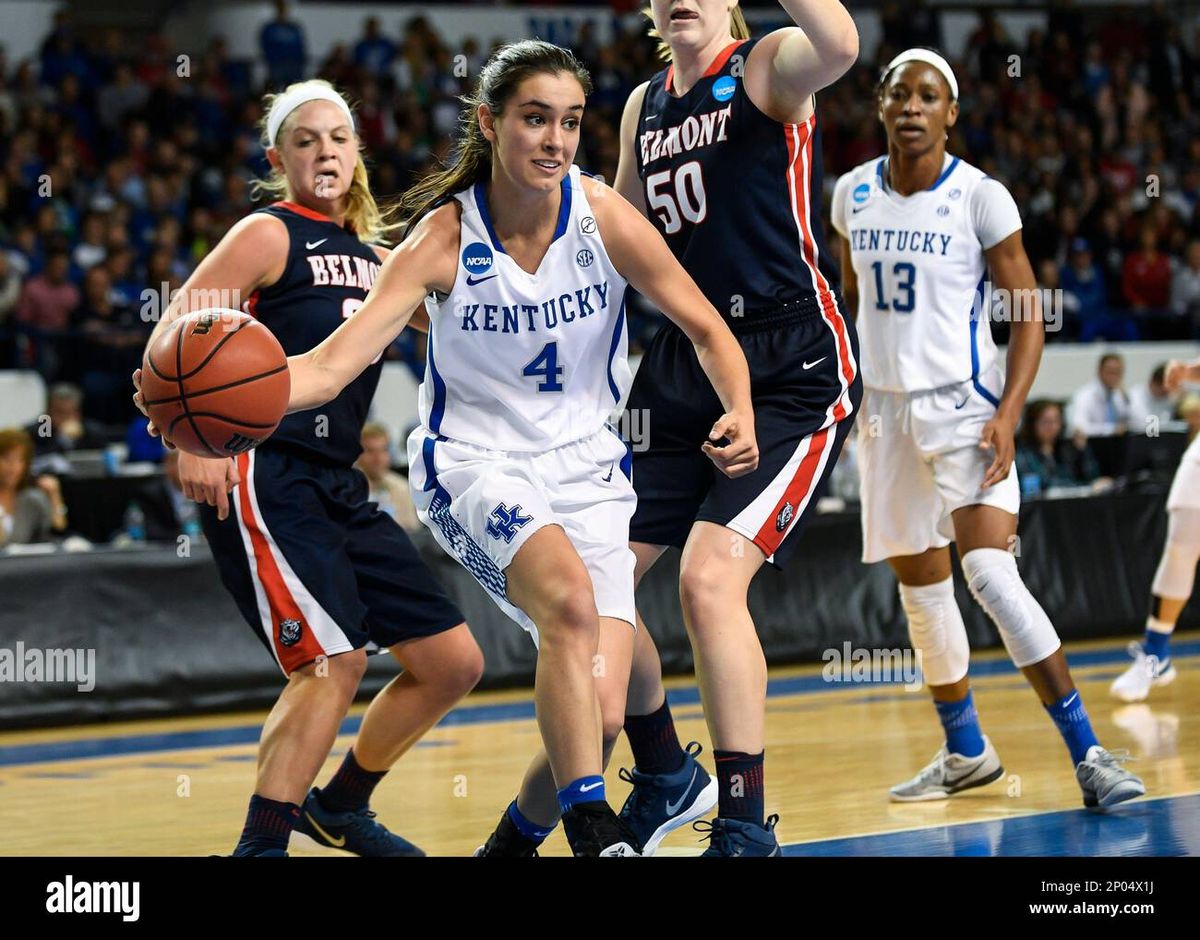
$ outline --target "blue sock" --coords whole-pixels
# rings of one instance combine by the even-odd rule
[[[520,812],[515,798],[508,808],[507,812],[510,819],[521,834],[526,838],[539,844],[553,832],[554,826],[548,827],[542,827],[529,820]]]
[[[1051,705],[1043,706],[1055,723],[1070,752],[1072,761],[1076,765],[1085,759],[1088,750],[1091,746],[1099,743],[1093,731],[1085,708],[1077,689]]]
[[[561,812],[565,813],[574,805],[578,803],[601,801],[606,802],[605,786],[603,777],[598,774],[580,778],[558,791],[558,798]]]
[[[985,747],[971,690],[968,690],[966,697],[958,702],[933,702],[946,735],[946,746],[948,751],[967,757],[975,757],[983,753]]]
[[[263,851],[274,849],[286,851],[291,833],[300,814],[300,808],[297,804],[272,800],[254,794],[250,799],[244,828],[233,854],[237,856],[258,854]]]
[[[1170,634],[1146,629],[1143,641],[1143,649],[1146,654],[1155,656],[1162,665],[1169,657],[1169,650]]]

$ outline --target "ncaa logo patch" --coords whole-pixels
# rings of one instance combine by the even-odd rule
[[[470,273],[484,273],[491,269],[493,262],[493,255],[490,247],[480,242],[476,242],[466,247],[462,255],[462,262],[465,269]]]
[[[596,222],[593,216],[587,216],[580,219],[579,225],[581,234],[586,235],[590,235],[596,233]]]
[[[300,620],[289,618],[281,621],[279,625],[279,638],[282,645],[289,647],[293,646],[301,639],[302,627]]]
[[[776,521],[776,528],[778,532],[783,532],[794,517],[794,510],[791,502],[786,502],[778,514]]]
[[[592,251],[587,249],[582,249],[577,253],[576,258],[577,264],[582,267],[588,267],[592,265],[594,261],[594,256]]]
[[[736,80],[731,76],[723,76],[713,83],[712,91],[713,97],[720,102],[726,102],[732,98],[736,89]]]
[[[855,187],[852,193],[852,200],[857,204],[861,204],[866,202],[870,196],[871,188],[868,184],[862,183]]]

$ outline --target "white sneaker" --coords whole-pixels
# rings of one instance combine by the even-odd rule
[[[1003,775],[1003,769],[997,753],[988,738],[984,735],[985,748],[979,756],[971,757],[949,753],[944,745],[937,753],[932,761],[913,778],[890,789],[890,799],[894,802],[914,802],[946,799],[953,794],[964,790],[989,784]]]
[[[1152,687],[1166,686],[1176,678],[1177,673],[1169,658],[1161,662],[1156,656],[1146,654],[1139,642],[1131,642],[1127,648],[1134,661],[1110,686],[1110,693],[1115,697],[1125,702],[1140,702],[1146,699]]]
[[[1111,806],[1145,794],[1145,787],[1142,780],[1122,766],[1123,761],[1130,759],[1128,752],[1111,753],[1097,744],[1090,747],[1085,758],[1076,766],[1076,776],[1084,795],[1084,805],[1090,808]]]

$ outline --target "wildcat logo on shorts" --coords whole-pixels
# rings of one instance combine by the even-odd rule
[[[300,621],[292,618],[288,618],[281,621],[279,625],[279,635],[280,641],[284,646],[289,647],[293,646],[300,640],[302,632],[302,625]]]
[[[518,503],[511,510],[502,501],[491,513],[487,528],[488,535],[497,540],[502,538],[507,543],[511,543],[518,529],[524,526],[532,520],[532,515],[521,515],[521,507]]]
[[[794,509],[791,503],[787,501],[778,514],[776,521],[776,527],[777,531],[782,532],[785,530],[794,517]]]

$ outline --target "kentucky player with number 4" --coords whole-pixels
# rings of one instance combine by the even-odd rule
[[[546,756],[536,761],[527,786],[505,813],[502,824],[533,829],[552,824],[560,811],[575,856],[633,856],[642,847],[607,804],[602,769],[624,715],[624,690],[634,643],[633,556],[628,547],[628,523],[635,504],[626,445],[607,423],[629,387],[624,301],[627,282],[656,303],[690,340],[723,408],[712,437],[729,437],[726,447],[696,441],[721,472],[732,477],[752,472],[758,463],[747,366],[735,339],[647,221],[623,199],[573,166],[590,79],[571,53],[542,41],[526,41],[502,47],[490,58],[461,117],[465,131],[453,165],[416,185],[401,201],[411,231],[386,262],[362,309],[310,353],[291,358],[292,410],[308,409],[334,397],[388,345],[424,302],[430,321],[427,369],[420,396],[420,425],[409,439],[410,482],[419,516],[441,544],[539,644],[534,702]],[[598,696],[597,661],[607,686],[622,694]]]
[[[1020,507],[1014,456],[1014,429],[1039,365],[1044,339],[1043,316],[1022,238],[1018,208],[1003,184],[946,152],[945,141],[959,111],[957,82],[947,61],[935,51],[914,47],[890,61],[877,87],[877,108],[888,137],[888,153],[847,172],[836,183],[831,213],[833,224],[843,237],[844,293],[857,315],[865,390],[859,436],[864,562],[887,561],[895,572],[911,638],[946,735],[945,745],[915,778],[890,789],[893,802],[935,800],[998,780],[1003,773],[998,754],[980,729],[968,678],[970,646],[954,594],[949,543],[956,540],[964,576],[973,596],[995,624],[1013,662],[1029,681],[1066,742],[1087,807],[1109,806],[1144,794],[1144,784],[1098,743],[1052,624],[1021,578],[1013,552]],[[989,328],[993,294],[988,269],[1012,322],[1006,377],[1002,372]]]

